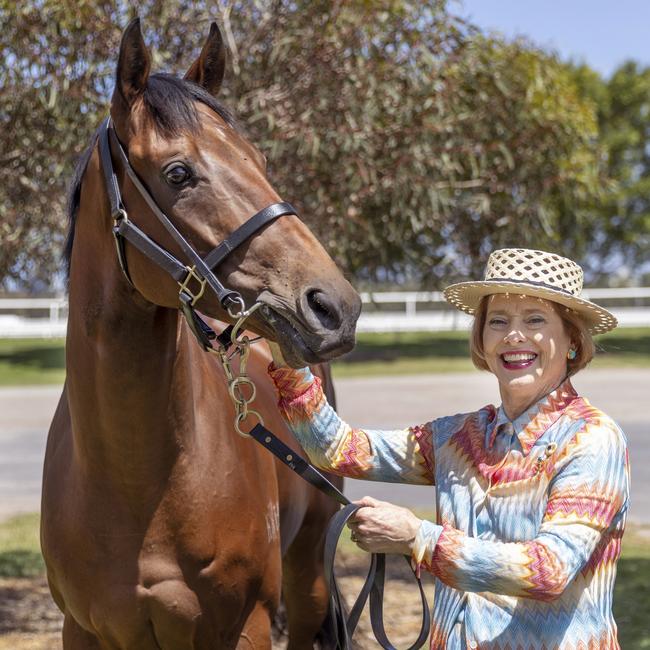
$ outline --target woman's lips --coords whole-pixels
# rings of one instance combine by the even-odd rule
[[[500,355],[501,360],[504,367],[509,370],[519,370],[527,368],[533,364],[537,358],[537,354],[529,351],[519,351],[515,352],[507,352]]]

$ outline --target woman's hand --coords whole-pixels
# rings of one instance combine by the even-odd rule
[[[267,340],[268,345],[270,349],[273,361],[274,366],[277,368],[288,366],[282,354],[280,346],[274,341]]]
[[[362,550],[374,553],[390,553],[410,555],[421,521],[408,509],[369,497],[365,497],[356,503],[362,506],[348,523],[352,533],[352,538]]]

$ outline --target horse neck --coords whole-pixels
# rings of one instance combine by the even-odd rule
[[[133,477],[136,482],[146,468],[169,472],[185,443],[184,436],[191,435],[191,426],[179,426],[177,422],[192,423],[193,403],[188,340],[179,330],[179,310],[161,308],[147,302],[129,287],[118,266],[107,210],[101,208],[93,214],[83,213],[83,189],[82,202],[77,220],[70,275],[69,320],[66,348],[67,364],[67,393],[72,422],[75,451],[93,470]]]

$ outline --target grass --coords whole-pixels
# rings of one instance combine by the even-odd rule
[[[0,386],[48,384],[62,384],[65,378],[65,355],[63,339],[0,339]]]
[[[44,564],[40,549],[39,534],[39,513],[34,513],[13,516],[0,524],[0,577],[26,577],[39,575],[44,572]]]
[[[650,529],[630,526],[624,535],[621,558],[618,564],[618,570],[614,596],[614,615],[618,625],[620,646],[626,650],[638,650],[650,648],[650,626],[647,622],[650,618]]]
[[[466,332],[428,332],[424,333],[397,333],[359,334],[355,349],[349,354],[333,363],[334,376],[338,378],[360,376],[462,372],[473,371],[473,366],[469,358],[468,336]],[[0,386],[39,384],[61,384],[65,376],[65,364],[64,341],[60,339],[0,339]],[[618,330],[596,338],[599,351],[591,365],[595,368],[630,367],[650,367],[650,327]]]
[[[468,333],[464,332],[410,332],[402,333],[359,334],[354,351],[333,363],[334,377],[345,377],[399,374],[441,373],[470,371],[474,369],[469,357]],[[595,338],[598,352],[590,367],[596,368],[627,367],[650,367],[650,328],[632,328],[618,330]]]

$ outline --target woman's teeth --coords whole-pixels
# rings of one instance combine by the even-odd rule
[[[505,353],[501,355],[503,359],[506,363],[513,363],[520,362],[531,361],[535,359],[537,355],[532,353]]]

